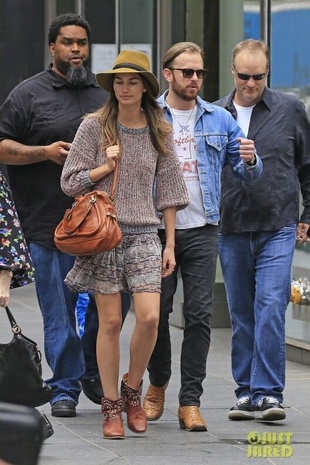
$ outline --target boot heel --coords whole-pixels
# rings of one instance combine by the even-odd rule
[[[185,424],[183,419],[179,418],[179,426],[181,429],[185,429]]]

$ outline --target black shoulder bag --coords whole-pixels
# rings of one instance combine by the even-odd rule
[[[52,389],[43,381],[42,376],[41,353],[34,341],[23,335],[20,327],[16,322],[10,310],[6,307],[5,309],[10,322],[13,335],[13,339],[8,344],[0,344],[0,402],[8,402],[32,407],[36,407],[47,403],[52,397]]]

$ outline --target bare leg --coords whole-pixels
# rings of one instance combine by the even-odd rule
[[[97,358],[99,371],[102,385],[105,397],[113,401],[119,398],[118,386],[120,350],[119,343],[120,332],[122,323],[121,302],[120,293],[108,295],[96,294],[95,297],[98,310],[99,322],[97,341]]]
[[[5,270],[0,270],[0,306],[4,307],[8,306],[9,302],[10,294],[11,276],[9,271]]]
[[[159,293],[133,293],[136,322],[132,336],[130,346],[130,361],[127,381],[127,385],[135,389],[137,389],[140,385],[156,342],[159,317],[160,295]]]

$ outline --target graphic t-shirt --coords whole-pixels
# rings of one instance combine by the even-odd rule
[[[196,105],[194,109],[186,110],[181,110],[171,109],[171,113],[173,117],[173,124],[175,145],[186,184],[189,196],[190,202],[189,206],[183,210],[177,212],[176,217],[176,229],[184,229],[204,226],[207,222],[203,204],[202,195],[199,180],[197,164],[196,142],[194,136],[194,131],[197,109]]]

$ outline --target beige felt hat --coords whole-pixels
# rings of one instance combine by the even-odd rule
[[[159,84],[154,74],[150,72],[150,64],[148,56],[144,53],[139,51],[129,50],[123,50],[117,57],[114,63],[113,69],[108,71],[102,72],[96,74],[97,81],[101,87],[110,92],[113,79],[115,74],[124,73],[139,73],[143,74],[149,83],[153,96],[157,97],[159,93]]]

